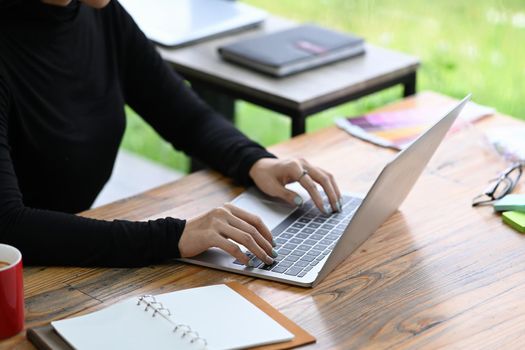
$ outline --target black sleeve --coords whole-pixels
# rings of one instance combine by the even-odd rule
[[[152,44],[144,35],[118,2],[114,1],[110,4],[116,14],[115,29],[120,30],[116,36],[119,43],[119,60],[122,67],[121,76],[126,102],[154,128],[160,135],[174,146],[190,155],[198,158],[213,168],[245,185],[253,184],[248,174],[251,167],[257,160],[267,157],[275,157],[262,147],[245,136],[221,116],[211,110],[163,60]]]
[[[29,208],[24,206],[10,154],[8,139],[8,118],[10,111],[11,98],[9,88],[0,71],[0,242],[15,246],[22,252],[24,264],[95,266],[138,266],[152,263],[179,256],[178,242],[185,225],[184,221],[170,218],[147,222],[134,222],[119,220],[111,221],[102,221],[56,212]]]

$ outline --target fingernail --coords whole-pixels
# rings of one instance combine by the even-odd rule
[[[341,208],[343,207],[343,201],[341,197],[340,199],[339,197],[338,202]]]
[[[337,201],[336,206],[338,212],[342,212],[341,204],[338,202]]]
[[[279,255],[278,254],[275,249],[272,249],[272,253],[271,251],[273,258],[275,258]]]
[[[329,205],[325,205],[323,208],[324,213],[327,215],[329,215],[331,212],[330,206]]]
[[[272,246],[274,247],[278,246],[277,245],[274,239],[272,237]]]
[[[254,267],[254,265],[252,261],[253,260],[249,260],[247,264],[248,267]]]
[[[295,202],[296,206],[302,206],[303,202],[303,200],[301,196],[297,195],[294,199],[294,204]]]
[[[273,264],[274,262],[274,261],[271,257],[267,256],[267,260],[266,264],[269,265]]]

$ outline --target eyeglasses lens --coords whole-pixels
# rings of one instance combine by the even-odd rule
[[[513,182],[508,178],[504,178],[498,182],[495,187],[493,193],[493,198],[495,199],[499,199],[506,195],[510,191],[513,186]]]

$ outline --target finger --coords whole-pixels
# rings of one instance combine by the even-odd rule
[[[280,198],[292,205],[296,206],[300,206],[304,203],[303,198],[296,193],[285,188],[285,185],[289,183],[297,181],[303,171],[303,167],[300,161],[295,160],[285,161],[282,166],[279,167],[279,174],[277,178],[271,178],[266,184],[265,192],[272,196]]]
[[[216,240],[214,246],[225,251],[226,252],[245,265],[249,267],[250,258],[245,254],[241,250],[238,245],[223,237],[219,235],[216,235]]]
[[[325,172],[329,178],[333,188],[336,193],[337,199],[338,197],[338,202],[340,206],[340,207],[342,211],[343,205],[343,198],[340,190],[338,186],[334,176],[330,173],[327,173]]]
[[[311,178],[315,181],[320,184],[327,196],[333,211],[336,212],[340,212],[341,208],[339,202],[339,198],[336,193],[335,189],[334,189],[329,177],[325,172],[315,167],[311,167],[313,168],[308,169],[309,174]]]
[[[276,257],[275,256],[272,244],[265,238],[261,234],[255,227],[249,224],[241,219],[237,217],[232,214],[230,218],[227,219],[228,224],[238,229],[251,235],[259,246],[264,250],[267,255]]]
[[[341,200],[342,200],[342,195],[340,190],[335,179],[335,178],[331,173],[325,172],[329,178],[336,193],[338,199]]]
[[[275,184],[275,188],[270,195],[282,199],[292,206],[297,206],[297,207],[301,206],[304,202],[303,198],[298,194],[295,192],[288,189],[281,184],[277,182]]]
[[[285,187],[286,184],[298,181],[301,177],[304,171],[303,167],[303,163],[299,160],[291,160],[286,162],[281,169],[281,180],[271,184],[272,189],[270,195],[280,198],[284,200],[290,204],[296,206],[301,206],[304,202],[303,198],[295,192],[290,190]]]
[[[251,232],[247,229],[247,225],[255,229],[257,235],[257,240],[261,246],[262,246],[271,250],[265,249],[268,253],[268,254],[272,255],[272,246],[275,246],[273,239],[273,236],[271,232],[261,219],[257,216],[248,212],[229,203],[225,204],[225,206],[233,215],[235,217],[241,221],[237,220],[232,220],[231,224],[238,228],[247,232]],[[259,241],[259,237],[263,237],[265,238]],[[264,243],[270,243],[268,245]]]
[[[310,195],[313,201],[319,210],[323,213],[329,215],[329,211],[325,207],[324,209],[324,204],[321,196],[314,182],[309,175],[304,175],[306,176],[302,176],[299,182],[307,191]]]
[[[226,223],[222,223],[219,228],[221,234],[231,239],[245,247],[262,261],[268,265],[273,263],[273,258],[268,255],[257,243],[255,239],[247,232],[241,230]]]

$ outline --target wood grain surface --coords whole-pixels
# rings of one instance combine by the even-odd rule
[[[42,325],[50,321],[97,310],[123,299],[145,293],[159,293],[238,280],[317,338],[317,342],[306,349],[346,349],[369,348],[414,349],[456,348],[463,349],[525,348],[525,237],[503,224],[490,207],[472,208],[469,203],[506,164],[483,142],[481,130],[500,125],[525,125],[517,120],[499,115],[478,122],[475,126],[449,135],[400,209],[366,242],[314,289],[306,289],[171,261],[164,264],[133,269],[95,268],[27,267],[24,272],[26,307],[26,327]],[[128,199],[86,212],[81,215],[103,219],[115,218],[137,220],[168,215],[190,217],[230,200],[243,190],[216,173],[204,171]],[[394,155],[393,151],[379,148],[358,140],[333,127],[314,133],[301,136],[270,148],[281,157],[304,157],[334,173],[343,190],[362,192],[367,190],[384,164]],[[430,93],[424,93],[383,109],[395,109],[415,104],[430,105],[443,97]],[[23,333],[0,343],[1,348],[32,349]]]

